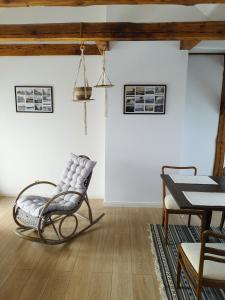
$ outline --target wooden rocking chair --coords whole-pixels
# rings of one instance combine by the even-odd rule
[[[101,214],[97,219],[93,219],[92,210],[88,200],[87,191],[92,175],[92,171],[96,163],[85,156],[77,156],[71,153],[71,157],[68,163],[62,179],[58,185],[47,181],[37,181],[24,188],[19,194],[15,201],[13,209],[13,216],[16,223],[19,226],[16,230],[16,234],[25,239],[32,241],[54,245],[63,243],[69,241],[84,232],[99,221],[105,214]],[[46,184],[54,186],[55,190],[51,198],[37,196],[23,195],[25,191],[26,191],[32,187],[41,184]],[[74,219],[74,226],[68,235],[63,230],[64,225],[69,218]],[[86,204],[88,211],[88,217],[78,214],[78,212],[83,202]],[[80,229],[78,225],[80,218],[85,219],[89,223]]]

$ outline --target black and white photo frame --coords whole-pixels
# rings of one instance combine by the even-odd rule
[[[16,112],[27,113],[53,113],[53,90],[52,86],[15,86],[15,96],[16,108]]]
[[[162,84],[157,84],[153,85],[124,85],[124,114],[165,114],[166,108],[166,90],[167,86]]]

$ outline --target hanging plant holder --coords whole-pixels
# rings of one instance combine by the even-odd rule
[[[86,74],[86,68],[85,57],[84,53],[85,47],[83,43],[82,43],[80,48],[81,52],[80,62],[79,63],[77,75],[74,87],[73,96],[73,101],[79,103],[83,103],[84,105],[84,123],[85,135],[87,135],[87,108],[86,103],[90,101],[95,100],[91,98],[92,94],[92,87],[89,86],[88,81]],[[83,82],[82,84],[78,86],[78,79],[82,72],[83,72],[83,79],[82,77]]]
[[[94,87],[97,88],[112,88],[114,86],[110,80],[106,72],[106,64],[105,49],[102,53],[102,72],[99,79],[97,83]]]
[[[72,101],[78,102],[94,100],[95,99],[90,99],[92,94],[92,87],[75,87],[74,90],[74,100]]]
[[[104,49],[102,53],[101,53],[103,58],[102,63],[102,72],[99,79],[97,83],[94,87],[97,88],[105,88],[105,117],[109,116],[108,115],[108,96],[107,89],[110,88],[114,87],[114,86],[110,80],[106,72],[106,62],[105,51]]]

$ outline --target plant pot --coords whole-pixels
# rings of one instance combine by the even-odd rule
[[[92,92],[92,87],[76,87],[74,90],[73,100],[76,101],[89,100],[91,98]]]

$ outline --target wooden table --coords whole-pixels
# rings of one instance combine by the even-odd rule
[[[165,182],[166,186],[181,209],[200,209],[206,211],[206,224],[204,230],[206,230],[210,229],[210,227],[212,216],[212,211],[225,211],[225,205],[223,206],[212,206],[192,205],[187,199],[183,193],[183,191],[209,192],[216,192],[225,193],[225,177],[218,177],[210,176],[210,179],[211,178],[218,183],[218,185],[202,184],[195,184],[179,183],[175,183],[170,176],[171,175],[161,175],[162,180]]]

